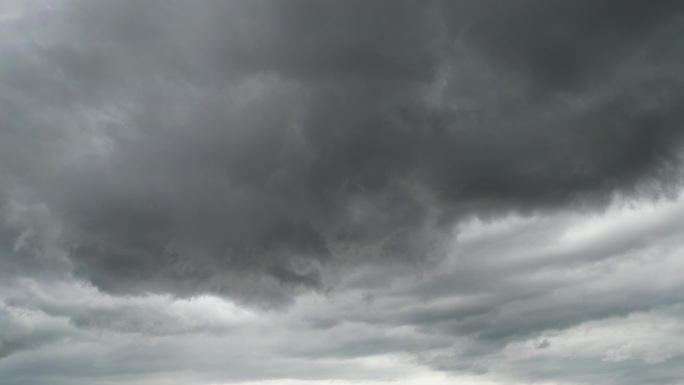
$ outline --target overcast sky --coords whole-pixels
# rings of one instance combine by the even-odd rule
[[[4,385],[291,385],[466,384],[470,385],[565,384],[639,385],[684,383],[684,1],[673,0],[0,0],[0,383]]]

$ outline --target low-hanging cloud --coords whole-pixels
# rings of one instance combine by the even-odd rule
[[[665,195],[679,184],[683,134],[681,55],[682,4],[674,1],[614,1],[427,1],[249,1],[222,2],[134,1],[68,1],[43,9],[22,21],[34,33],[2,49],[13,54],[0,73],[7,140],[9,165],[2,168],[4,183],[23,187],[4,189],[9,197],[21,195],[57,223],[61,234],[45,244],[65,249],[76,272],[103,290],[120,293],[155,291],[186,296],[208,291],[241,298],[285,303],[300,289],[326,290],[335,280],[324,267],[401,264],[410,267],[441,260],[455,223],[471,215],[490,216],[513,211],[522,213],[563,208],[583,210],[602,207],[615,196]],[[13,242],[26,230],[18,225],[6,237]],[[8,197],[7,211],[19,204]]]

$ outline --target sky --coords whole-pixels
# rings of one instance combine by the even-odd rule
[[[684,2],[671,0],[0,0],[0,383],[4,385],[307,385],[462,384],[475,385],[684,384],[684,48]]]

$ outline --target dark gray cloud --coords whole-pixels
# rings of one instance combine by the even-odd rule
[[[446,5],[455,8],[456,15],[462,15],[463,4],[480,6],[477,20],[468,26],[467,34],[482,45],[486,53],[504,68],[526,73],[542,91],[568,90],[584,87],[586,83],[595,81],[597,77],[610,76],[615,66],[625,59],[644,36],[658,26],[675,18],[681,6],[678,2],[667,0],[647,3],[637,0],[620,1],[610,0],[568,2],[560,0],[545,1],[541,0],[525,0],[515,3],[493,0],[481,2],[452,2]]]
[[[39,153],[27,159],[8,153],[26,172],[22,180],[61,226],[65,247],[79,274],[106,291],[118,292],[158,291],[186,295],[208,291],[281,303],[302,288],[325,290],[329,285],[320,266],[398,263],[413,266],[441,260],[454,222],[470,214],[487,215],[510,211],[528,212],[563,207],[589,208],[603,205],[616,194],[660,193],[678,185],[682,132],[680,56],[681,16],[677,3],[576,2],[572,5],[530,1],[514,5],[503,2],[413,2],[249,1],[185,3],[173,2],[70,2],[36,13],[35,38],[7,49],[16,54],[3,73],[10,120],[6,135]]]

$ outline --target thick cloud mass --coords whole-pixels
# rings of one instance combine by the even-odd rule
[[[186,296],[208,291],[243,299],[282,303],[300,289],[328,289],[340,271],[361,266],[413,266],[440,261],[455,223],[474,214],[489,217],[513,211],[524,213],[565,208],[585,210],[602,207],[614,197],[673,192],[679,184],[684,129],[682,107],[682,5],[675,1],[342,1],[300,0],[278,1],[149,1],[69,1],[42,8],[14,23],[12,30],[30,32],[2,46],[8,57],[0,74],[3,90],[3,178],[15,187],[5,189],[8,211],[44,211],[60,234],[44,235],[37,225],[16,220],[7,238],[17,238],[28,225],[36,228],[30,243],[61,249],[79,275],[104,290],[116,293],[160,292]],[[18,270],[26,262],[7,262]]]

